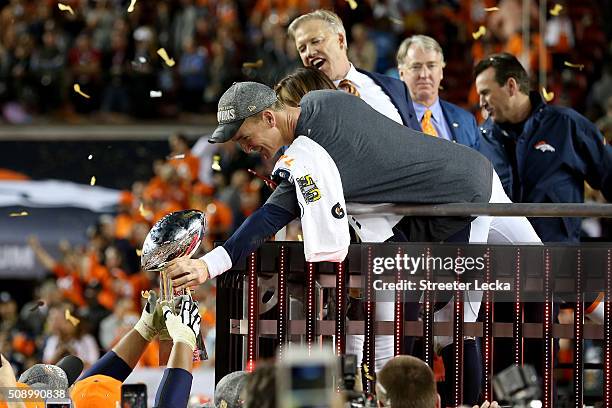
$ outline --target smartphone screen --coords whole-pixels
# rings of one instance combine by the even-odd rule
[[[72,408],[72,403],[69,401],[47,401],[45,405],[46,408]]]
[[[121,388],[121,408],[147,408],[147,390],[145,384],[123,384]]]

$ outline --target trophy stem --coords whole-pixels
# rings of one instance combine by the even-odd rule
[[[174,307],[174,297],[175,295],[171,279],[170,279],[165,271],[160,271],[160,298],[163,302],[167,302]],[[204,336],[203,327],[200,325],[200,330],[196,337],[196,348],[193,355],[193,361],[201,361],[208,360],[208,354],[203,340]],[[166,365],[169,358],[172,347],[172,341],[160,341],[159,358],[160,365]],[[189,288],[186,288],[182,294],[188,294],[191,298],[191,292]]]

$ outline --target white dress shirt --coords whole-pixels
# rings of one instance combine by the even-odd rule
[[[353,65],[351,64],[345,79],[349,80],[354,83],[362,99],[378,112],[398,123],[403,125],[402,119],[397,109],[388,95],[384,92],[382,88],[368,76],[357,71]],[[333,82],[337,87],[340,82],[340,80]]]

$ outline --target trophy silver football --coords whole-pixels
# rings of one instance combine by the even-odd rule
[[[206,228],[206,218],[203,212],[196,210],[184,210],[168,214],[158,221],[149,232],[143,245],[141,257],[142,270],[160,272],[160,300],[172,304],[175,296],[189,294],[189,288],[177,293],[173,288],[171,279],[166,274],[164,270],[168,263],[176,259],[185,257],[190,258],[199,247]],[[207,360],[208,356],[202,338],[202,327],[200,333],[197,337],[197,348],[194,353],[194,361]]]

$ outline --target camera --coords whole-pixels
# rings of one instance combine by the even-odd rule
[[[285,358],[278,364],[276,385],[277,393],[277,405],[286,408],[328,408],[335,397],[334,380],[337,370],[337,360],[331,350],[323,350],[311,349],[310,354],[306,348],[295,348],[289,350]]]
[[[540,396],[540,386],[537,374],[533,366],[529,365],[525,365],[521,367],[513,365],[502,371],[493,378],[493,384],[496,396],[499,401],[505,401],[510,402],[512,407],[530,407],[532,401],[538,400]]]
[[[46,401],[45,406],[45,408],[73,408],[72,404],[70,400],[58,400],[56,401]]]
[[[147,389],[145,384],[139,383],[137,384],[123,384],[121,387],[121,408],[147,408]]]
[[[344,391],[346,398],[346,402],[345,407],[349,408],[376,407],[376,402],[374,398],[369,398],[363,393],[355,391],[356,374],[358,369],[357,356],[352,354],[349,354],[340,356],[341,378],[341,386]]]

